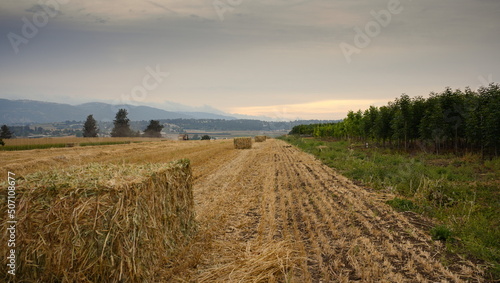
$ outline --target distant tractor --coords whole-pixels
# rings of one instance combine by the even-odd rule
[[[189,140],[189,138],[188,134],[179,134],[178,139],[179,140]]]

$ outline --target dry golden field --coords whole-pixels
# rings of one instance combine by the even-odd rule
[[[158,276],[158,282],[391,282],[483,282],[480,269],[472,263],[457,256],[446,254],[443,245],[432,240],[427,232],[429,223],[415,214],[394,212],[384,201],[394,196],[383,195],[358,186],[311,156],[279,140],[271,139],[261,143],[255,143],[252,149],[235,151],[232,140],[202,141],[174,141],[87,147],[61,148],[12,152],[0,152],[1,172],[6,176],[8,170],[21,175],[51,168],[59,168],[71,165],[83,165],[91,162],[126,163],[166,162],[182,158],[190,158],[193,170],[195,207],[199,229],[197,235],[173,257]]]
[[[115,138],[107,137],[85,138],[77,137],[49,137],[45,138],[27,138],[5,139],[4,141],[7,146],[22,145],[45,144],[71,143],[106,142],[114,142],[133,141],[131,142],[140,141],[158,141],[158,138],[143,138],[139,137],[135,138],[127,137],[117,137]]]

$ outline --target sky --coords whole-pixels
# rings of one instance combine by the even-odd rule
[[[265,116],[278,120],[295,119],[342,119],[349,110],[367,109],[370,105],[381,106],[405,93],[411,96],[428,96],[430,92],[440,92],[447,88],[476,88],[500,80],[500,0],[272,0],[106,0],[1,0],[0,8],[0,98],[38,100],[74,104],[97,101],[118,104],[146,105],[166,109],[190,109]]]

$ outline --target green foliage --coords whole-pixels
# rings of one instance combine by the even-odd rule
[[[430,234],[431,232],[432,239],[441,241],[445,241],[449,240],[452,236],[453,233],[452,232],[449,228],[444,225],[439,225],[431,229]]]
[[[201,138],[201,140],[210,140],[211,139],[209,135],[203,135]]]
[[[378,141],[382,141],[385,146],[386,141],[392,139],[393,133],[391,126],[391,122],[394,115],[394,111],[392,107],[388,106],[383,106],[379,108],[379,113],[375,121],[374,130],[375,139]]]
[[[370,106],[369,109],[365,110],[361,123],[362,124],[363,136],[367,137],[370,139],[374,139],[376,134],[375,128],[376,122],[379,116],[379,113],[378,108],[374,107],[375,106]]]
[[[55,148],[66,147],[66,143],[61,143],[57,144],[39,144],[19,145],[9,145],[0,147],[0,151],[12,151],[23,150],[40,149]]]
[[[333,128],[334,124],[336,123],[321,123],[317,124],[307,124],[297,125],[293,127],[289,134],[294,135],[314,136],[318,137],[322,137],[327,136],[334,133]]]
[[[5,145],[4,141],[0,138],[0,146],[5,146]]]
[[[114,128],[112,129],[111,136],[114,137],[129,137],[137,135],[130,129],[130,125],[129,124],[130,120],[127,117],[128,113],[126,109],[119,109],[119,110],[116,115],[114,122]]]
[[[85,123],[84,124],[82,132],[83,132],[83,137],[97,137],[98,135],[99,130],[98,130],[96,121],[93,117],[93,115],[89,115],[87,118]]]
[[[161,132],[164,127],[163,124],[162,126],[158,120],[150,120],[150,124],[147,127],[144,132],[144,135],[148,137],[161,137]]]
[[[468,93],[467,100],[468,109],[467,116],[469,123],[467,123],[466,131],[474,145],[482,149],[487,148],[494,148],[496,152],[500,146],[500,86],[492,84],[487,88],[483,87],[478,90],[478,95],[474,95],[473,93]]]
[[[346,118],[340,122],[324,124],[300,125],[295,126],[289,134],[293,135],[303,135],[323,138],[346,139],[344,140],[382,143],[385,147],[387,141],[390,145],[406,149],[421,149],[427,152],[441,153],[445,151],[458,153],[472,150],[484,154],[498,156],[500,148],[500,85],[492,84],[475,92],[467,88],[464,92],[447,88],[442,93],[431,93],[429,98],[416,97],[412,98],[405,94],[384,106],[378,108],[373,106],[364,111],[349,111]]]
[[[393,199],[385,202],[395,209],[402,212],[407,211],[412,211],[417,209],[418,207],[410,200],[398,198],[397,197]]]
[[[395,110],[395,114],[394,115],[390,125],[393,131],[393,138],[401,143],[404,142],[405,149],[407,148],[409,140],[412,135],[412,119],[413,115],[412,102],[407,94],[403,94],[400,98],[395,100],[393,106]]]

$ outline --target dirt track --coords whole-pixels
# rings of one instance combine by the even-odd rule
[[[162,267],[159,277],[163,280],[186,282],[255,282],[350,282],[354,281],[371,282],[481,282],[480,271],[471,263],[454,256],[445,267],[440,259],[444,258],[444,249],[441,244],[432,241],[425,231],[427,223],[414,215],[397,213],[384,203],[381,195],[357,186],[310,156],[279,140],[270,140],[255,144],[252,150],[233,150],[231,141],[138,144],[91,148],[61,149],[0,154],[5,165],[3,170],[9,169],[24,173],[42,169],[96,161],[105,162],[164,162],[180,158],[191,158],[195,178],[194,191],[197,216],[200,227],[197,235],[168,266]]]

